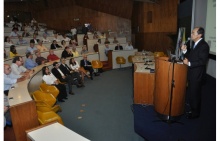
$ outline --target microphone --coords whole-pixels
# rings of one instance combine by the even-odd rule
[[[191,38],[189,36],[187,40],[184,44],[185,45],[189,44],[187,43],[190,42]]]

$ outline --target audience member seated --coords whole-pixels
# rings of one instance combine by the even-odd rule
[[[26,58],[24,66],[28,69],[30,70],[37,66],[38,65],[33,59],[33,53],[32,55],[29,51],[27,54],[26,52]]]
[[[84,88],[84,85],[81,77],[80,76],[79,72],[75,72],[70,69],[66,63],[66,62],[65,58],[62,58],[60,59],[61,63],[59,67],[63,74],[66,75],[70,75],[73,79],[74,80],[74,79],[77,81],[73,81],[76,83],[74,84],[78,87],[82,87],[83,86]]]
[[[69,41],[69,45],[67,45],[71,48],[72,48],[77,46],[77,42],[74,42],[76,41],[72,39]]]
[[[48,51],[48,49],[43,45],[43,41],[41,40],[39,40],[38,43],[39,44],[35,47],[41,52]]]
[[[35,30],[33,34],[37,35],[38,37],[39,33],[38,35],[38,30]]]
[[[13,38],[16,37],[21,36],[17,33],[18,29],[19,28],[13,28],[12,31],[9,36]]]
[[[30,43],[30,45],[27,49],[26,53],[30,52],[30,53],[34,54],[38,51],[39,51],[35,46],[35,44],[33,40],[31,40]]]
[[[133,50],[134,49],[131,42],[128,42],[128,43],[125,48],[125,50]]]
[[[18,43],[17,41],[17,45],[24,45],[28,43],[26,40],[24,40],[22,36],[17,37],[19,38]]]
[[[53,40],[56,40],[56,42],[60,42],[62,40],[58,39],[58,34],[56,33],[55,32]]]
[[[94,32],[93,39],[98,39],[99,37],[97,34],[97,32]]]
[[[8,57],[8,55],[6,53],[6,49],[4,49],[4,59],[7,59]]]
[[[34,18],[31,20],[31,26],[34,26],[37,22]]]
[[[34,44],[37,44],[39,40],[38,38],[37,40],[37,35],[35,34],[33,34],[33,39],[30,40],[34,41]]]
[[[86,45],[87,47],[87,39],[89,39],[88,34],[86,33],[83,38],[83,45]]]
[[[83,67],[84,69],[89,71],[90,75],[90,79],[93,80],[93,76],[94,70],[92,67],[91,62],[87,60],[87,56],[85,55],[83,55],[83,58],[80,62],[80,67]]]
[[[85,45],[83,45],[81,53],[81,55],[86,54],[88,53],[87,46]]]
[[[108,57],[108,51],[110,50],[112,49],[110,49],[108,44],[105,44],[105,50],[104,51],[106,52],[104,52],[107,57]]]
[[[61,42],[62,49],[63,48],[67,47],[66,42],[67,41],[63,40]]]
[[[61,56],[61,58],[64,58],[73,57],[72,51],[68,48],[70,47],[65,47],[65,48],[62,53]]]
[[[115,50],[123,50],[123,48],[118,42],[116,47],[115,45]]]
[[[58,45],[56,40],[53,40],[52,45],[51,43],[50,49],[53,49],[62,48],[62,46]]]
[[[106,38],[104,44],[110,44],[109,40],[107,39],[109,38]]]
[[[114,44],[119,43],[117,39],[116,38],[115,36],[113,42],[114,43],[116,43]]]
[[[73,57],[78,57],[79,55],[78,50],[77,52],[76,47],[73,47],[72,49]]]
[[[71,39],[66,36],[66,34],[63,34],[63,40],[67,42],[69,42]]]
[[[47,59],[41,56],[41,52],[39,51],[35,53],[36,57],[35,62],[39,65],[44,64],[48,62]]]
[[[8,95],[8,93],[11,88],[15,83],[23,81],[27,79],[28,77],[28,75],[19,75],[12,73],[12,70],[9,64],[4,64],[4,93],[7,97]]]
[[[67,75],[63,75],[65,74],[60,70],[59,66],[60,66],[58,62],[54,62],[53,65],[53,67],[52,72],[54,76],[58,79],[59,79],[60,82],[63,82],[68,84],[69,92],[69,94],[74,95],[74,93],[72,91],[72,86],[74,83],[74,82],[73,78],[69,75],[65,76]]]
[[[50,36],[52,35],[48,33],[47,30],[48,29],[45,29],[43,35],[45,34],[46,36]]]
[[[28,29],[24,29],[24,32],[22,33],[22,37],[28,37],[32,35],[26,30]]]
[[[43,43],[50,43],[51,41],[47,38],[47,34],[44,33],[43,36],[42,41],[43,39]]]
[[[19,31],[24,31],[27,26],[27,24],[26,23],[22,23],[21,30]]]
[[[23,58],[20,56],[15,56],[13,60],[11,65],[12,73],[16,75],[19,75],[20,77],[24,75],[24,76],[29,77],[31,73],[32,75],[33,71],[26,69],[23,65]]]
[[[15,45],[14,44],[10,37],[8,36],[6,36],[4,42],[5,47],[10,47],[11,45]]]
[[[88,76],[87,73],[84,68],[80,67],[79,63],[73,58],[72,57],[69,61],[69,65],[71,69],[72,70],[76,72],[79,72],[81,75],[83,83],[84,81],[84,76],[86,76],[90,78],[89,74]]]
[[[49,55],[47,56],[47,60],[50,61],[54,61],[60,59],[57,55],[55,55],[53,50],[51,48],[49,51]]]
[[[11,45],[10,48],[10,53],[9,54],[10,58],[12,58],[16,56],[18,56],[18,54],[15,46],[13,45]]]
[[[66,88],[64,84],[59,83],[58,79],[51,73],[50,72],[49,68],[46,66],[45,65],[42,69],[43,77],[44,78],[42,78],[44,82],[48,85],[53,85],[59,90],[59,94],[58,94],[57,98],[59,102],[66,102],[62,99],[68,99],[67,96]]]
[[[100,38],[106,38],[105,34],[104,33],[103,31],[100,36]]]

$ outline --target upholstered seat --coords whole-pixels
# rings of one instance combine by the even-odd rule
[[[132,63],[132,57],[133,59],[134,55],[129,55],[128,58],[128,62],[131,63]]]
[[[98,60],[93,60],[91,63],[93,68],[93,70],[94,68],[97,73],[98,69],[101,69],[103,66],[102,62]]]
[[[126,59],[124,57],[120,56],[119,56],[117,57],[116,58],[116,63],[120,65],[120,69],[121,67],[121,65],[126,63]]]
[[[43,92],[38,90],[32,93],[34,94],[32,95],[34,100],[36,103],[37,110],[44,112],[53,111],[55,112],[62,111],[60,106],[58,105],[53,105],[56,103],[56,99],[52,94]]]
[[[41,124],[45,124],[53,121],[57,121],[61,124],[63,125],[64,124],[60,116],[54,112],[53,111],[45,112],[37,111],[38,116],[38,120],[40,123]]]
[[[51,93],[56,99],[58,95],[59,94],[59,90],[54,86],[50,85],[48,85],[45,83],[41,83],[40,86],[40,90],[47,93]]]

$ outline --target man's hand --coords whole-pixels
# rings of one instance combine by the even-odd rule
[[[187,50],[187,46],[186,45],[182,45],[181,48],[181,50],[186,51]]]
[[[183,61],[184,64],[188,65],[189,62],[187,58],[186,57]]]

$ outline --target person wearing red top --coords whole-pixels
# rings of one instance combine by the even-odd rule
[[[51,48],[49,51],[49,55],[47,56],[47,60],[50,61],[54,61],[60,59],[57,55],[55,55],[53,50]]]

